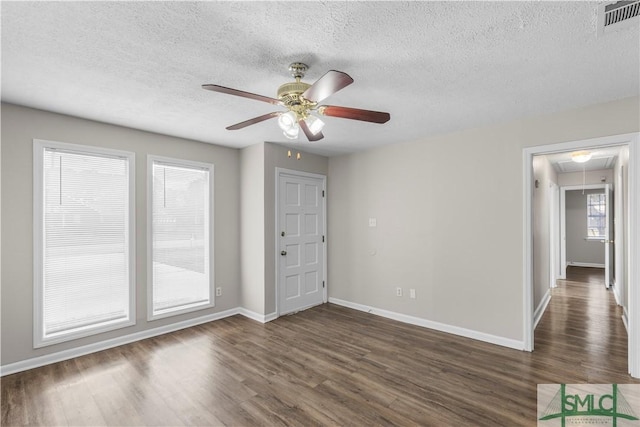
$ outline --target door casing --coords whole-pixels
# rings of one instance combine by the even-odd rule
[[[275,256],[275,286],[276,312],[278,317],[280,314],[280,282],[280,232],[281,228],[280,219],[280,195],[279,184],[281,175],[289,175],[304,178],[312,178],[322,180],[322,190],[324,194],[322,198],[323,220],[323,225],[325,241],[322,246],[323,256],[323,261],[322,272],[325,285],[323,289],[323,303],[326,303],[328,298],[327,261],[327,242],[328,238],[327,231],[327,220],[326,185],[327,177],[324,175],[306,172],[283,168],[276,168],[275,173],[275,240],[274,254]]]
[[[566,279],[567,260],[566,251],[566,191],[602,189],[604,193],[610,184],[587,184],[585,185],[573,185],[560,187],[560,252],[561,250],[560,262],[561,270],[560,279]]]
[[[552,183],[551,187],[549,207],[550,206],[549,216],[550,230],[549,240],[550,244],[550,277],[549,282],[550,288],[554,288],[557,287],[557,279],[561,278],[561,260],[560,237],[561,239],[560,210],[559,206],[560,200],[560,195],[559,187],[556,183]]]
[[[634,378],[640,378],[640,215],[640,132],[625,134],[523,148],[523,311],[523,346],[525,351],[534,351],[533,310],[533,213],[532,191],[533,181],[533,156],[571,151],[595,149],[602,147],[627,145],[629,149],[628,174],[628,186],[627,191],[629,200],[628,213],[629,229],[625,231],[629,241],[628,261],[629,265],[628,288],[628,371]]]

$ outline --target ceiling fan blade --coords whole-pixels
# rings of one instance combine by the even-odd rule
[[[236,130],[241,129],[254,124],[273,118],[280,116],[283,112],[273,112],[267,114],[250,119],[230,126],[226,127],[227,130]]]
[[[283,102],[277,99],[264,96],[252,93],[239,90],[211,84],[206,84],[202,85],[203,90],[204,89],[213,91],[242,97],[252,99],[269,103],[276,105],[284,105]]]
[[[314,142],[324,138],[324,135],[320,131],[315,134],[312,133],[308,127],[307,123],[303,120],[302,119],[297,122],[303,131],[310,142]]]
[[[328,116],[357,120],[382,124],[390,120],[390,113],[345,107],[325,105],[318,108],[318,112],[323,115]]]
[[[321,101],[345,87],[353,83],[353,79],[348,74],[338,71],[330,70],[319,79],[301,95],[306,99],[315,102],[319,102]]]

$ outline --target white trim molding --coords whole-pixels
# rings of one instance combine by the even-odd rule
[[[626,308],[623,307],[623,313],[621,317],[626,330],[627,330],[627,334],[629,330],[628,325],[628,316]]]
[[[619,289],[620,287],[617,282],[614,281],[614,282],[611,287],[613,292],[616,303],[618,306],[622,306],[620,294],[619,296]],[[625,310],[627,309],[623,307]],[[626,314],[622,316],[624,317]]]
[[[240,308],[238,313],[252,320],[262,323],[267,323],[278,318],[278,316],[276,312],[264,315],[255,312],[244,308]]]
[[[214,192],[215,182],[215,164],[154,155],[148,154],[147,159],[146,185],[147,221],[147,296],[147,321],[151,321],[192,312],[211,308],[215,306],[215,298],[216,286],[214,281],[215,275],[215,256],[214,252],[215,242],[214,230],[215,226],[214,218],[215,208],[214,202],[215,198]],[[207,240],[205,247],[208,262],[205,266],[205,273],[208,277],[209,289],[209,297],[207,301],[154,311],[154,276],[153,259],[154,253],[153,246],[154,228],[153,230],[154,180],[153,172],[155,164],[160,165],[202,171],[206,171],[208,175],[207,185],[208,209],[205,213],[205,236]]]
[[[624,213],[628,215],[629,228],[627,232],[629,248],[627,261],[629,270],[628,283],[627,319],[628,323],[628,370],[632,377],[640,378],[640,215],[640,133],[632,133],[545,145],[523,148],[523,311],[523,337],[525,350],[532,351],[534,347],[533,284],[532,270],[533,260],[532,210],[533,160],[534,155],[540,155],[604,147],[621,146],[628,146],[629,150],[628,171],[629,175],[628,186],[626,190],[629,200],[628,210]]]
[[[328,302],[328,264],[327,249],[328,245],[327,210],[327,199],[326,195],[327,189],[327,176],[322,174],[313,173],[278,167],[275,167],[275,199],[274,203],[275,209],[275,244],[274,249],[275,261],[275,290],[276,312],[265,316],[276,316],[267,321],[275,319],[280,315],[280,288],[279,284],[280,276],[280,254],[281,250],[280,245],[280,230],[282,229],[280,225],[280,206],[279,202],[280,194],[280,177],[286,175],[304,178],[310,178],[322,181],[323,223],[323,263],[322,280],[324,285],[323,294],[323,303]],[[310,307],[300,308],[303,310]]]
[[[629,244],[628,260],[629,265],[627,311],[628,317],[628,332],[629,340],[628,347],[629,373],[636,378],[640,378],[640,133],[636,133],[631,139],[629,146],[628,186],[627,190],[629,195],[628,220],[629,228],[628,232]]]
[[[136,191],[136,157],[134,152],[77,144],[37,139],[33,139],[33,214],[33,337],[33,348],[40,348],[131,326],[136,325]],[[118,159],[125,161],[127,182],[126,207],[126,228],[124,232],[128,274],[127,287],[127,307],[125,316],[96,323],[47,334],[44,322],[44,299],[45,231],[45,193],[44,170],[45,164],[44,157],[46,150],[55,150],[62,153]]]
[[[0,366],[0,377],[71,359],[153,337],[233,316],[238,314],[258,322],[266,323],[275,319],[279,316],[275,312],[267,315],[261,315],[241,307],[237,307],[217,313],[198,317],[143,331],[137,332],[123,336],[86,345],[57,352],[20,361]]]
[[[329,302],[338,305],[405,323],[423,327],[447,333],[477,340],[518,350],[523,350],[524,342],[494,335],[425,319],[360,304],[331,297],[329,297]]]
[[[562,268],[560,279],[566,279],[566,269],[569,265],[576,266],[592,267],[605,268],[605,264],[591,265],[585,263],[582,265],[578,262],[571,262],[567,261],[566,227],[566,192],[574,190],[589,190],[600,189],[604,192],[607,188],[607,184],[588,184],[584,185],[569,185],[560,187],[560,235],[561,233],[560,244],[561,257],[560,261]],[[603,238],[599,238],[596,240],[589,239],[589,241],[600,242]]]
[[[578,267],[593,268],[605,268],[605,264],[594,263],[576,262],[571,261],[567,262],[567,267],[570,266]]]
[[[143,331],[137,332],[119,337],[102,341],[37,357],[0,366],[0,376],[3,376],[51,364],[97,352],[168,333],[220,319],[232,316],[237,314],[241,314],[239,308],[235,308],[228,310],[213,314],[203,316]]]
[[[551,299],[551,291],[552,290],[548,289],[547,290],[541,301],[538,306],[534,312],[534,329],[536,328],[544,313]]]

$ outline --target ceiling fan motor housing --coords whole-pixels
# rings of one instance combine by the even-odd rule
[[[317,104],[300,96],[312,85],[300,81],[302,79],[309,67],[306,64],[299,62],[290,63],[289,70],[296,81],[283,84],[278,88],[277,95],[278,99],[283,102],[287,108],[297,114],[300,119],[303,119],[307,117],[309,109],[314,108]]]
[[[282,101],[288,109],[297,113],[303,116],[306,114],[309,109],[315,106],[314,102],[307,100],[301,97],[301,94],[305,92],[311,85],[300,81],[296,81],[283,84],[278,88],[277,95],[278,99]]]

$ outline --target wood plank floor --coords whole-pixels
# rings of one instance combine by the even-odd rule
[[[536,384],[541,383],[639,383],[626,374],[626,333],[612,295],[601,284],[566,280],[553,290],[552,300],[536,331],[534,353],[522,352],[401,323],[329,304],[276,320],[264,325],[240,316],[233,317],[2,378],[1,385],[2,425],[128,425],[331,426],[336,425],[505,426],[536,425]]]

